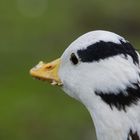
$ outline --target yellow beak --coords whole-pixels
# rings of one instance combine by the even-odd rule
[[[49,63],[47,63],[47,64],[41,61],[40,63],[39,61],[39,64],[35,66],[35,67],[30,70],[30,74],[34,77],[38,79],[46,81],[50,81],[52,85],[62,85],[61,81],[58,75],[58,71],[60,66],[60,59],[61,58],[57,59]]]

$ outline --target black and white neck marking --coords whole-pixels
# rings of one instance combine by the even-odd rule
[[[126,111],[126,107],[128,107],[132,105],[133,104],[137,105],[137,103],[140,99],[140,88],[138,83],[133,83],[131,87],[128,86],[125,91],[119,91],[119,93],[115,94],[117,93],[105,93],[98,91],[95,92],[96,95],[100,96],[103,101],[109,105],[112,110],[114,106],[115,107],[119,110],[123,110]]]
[[[131,128],[130,131],[128,135],[127,140],[140,140],[140,138],[137,131],[135,132],[131,131],[133,130]]]

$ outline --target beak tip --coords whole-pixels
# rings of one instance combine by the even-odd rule
[[[29,73],[32,77],[34,74],[33,70],[31,69],[29,72]]]

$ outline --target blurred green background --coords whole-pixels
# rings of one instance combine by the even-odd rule
[[[128,39],[138,50],[140,45],[140,1],[138,0],[106,0],[108,1],[102,0],[0,0],[0,63],[1,61],[0,70],[0,117],[0,140],[90,140],[95,139],[95,133],[93,124],[89,114],[83,105],[67,96],[60,88],[53,87],[48,84],[35,80],[29,75],[29,69],[41,60],[48,61],[52,60],[60,56],[68,45],[79,36],[88,31],[100,29],[112,31],[121,35]]]

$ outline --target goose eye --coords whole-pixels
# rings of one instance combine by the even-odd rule
[[[71,62],[75,65],[78,63],[78,59],[74,53],[72,53],[70,58]]]

